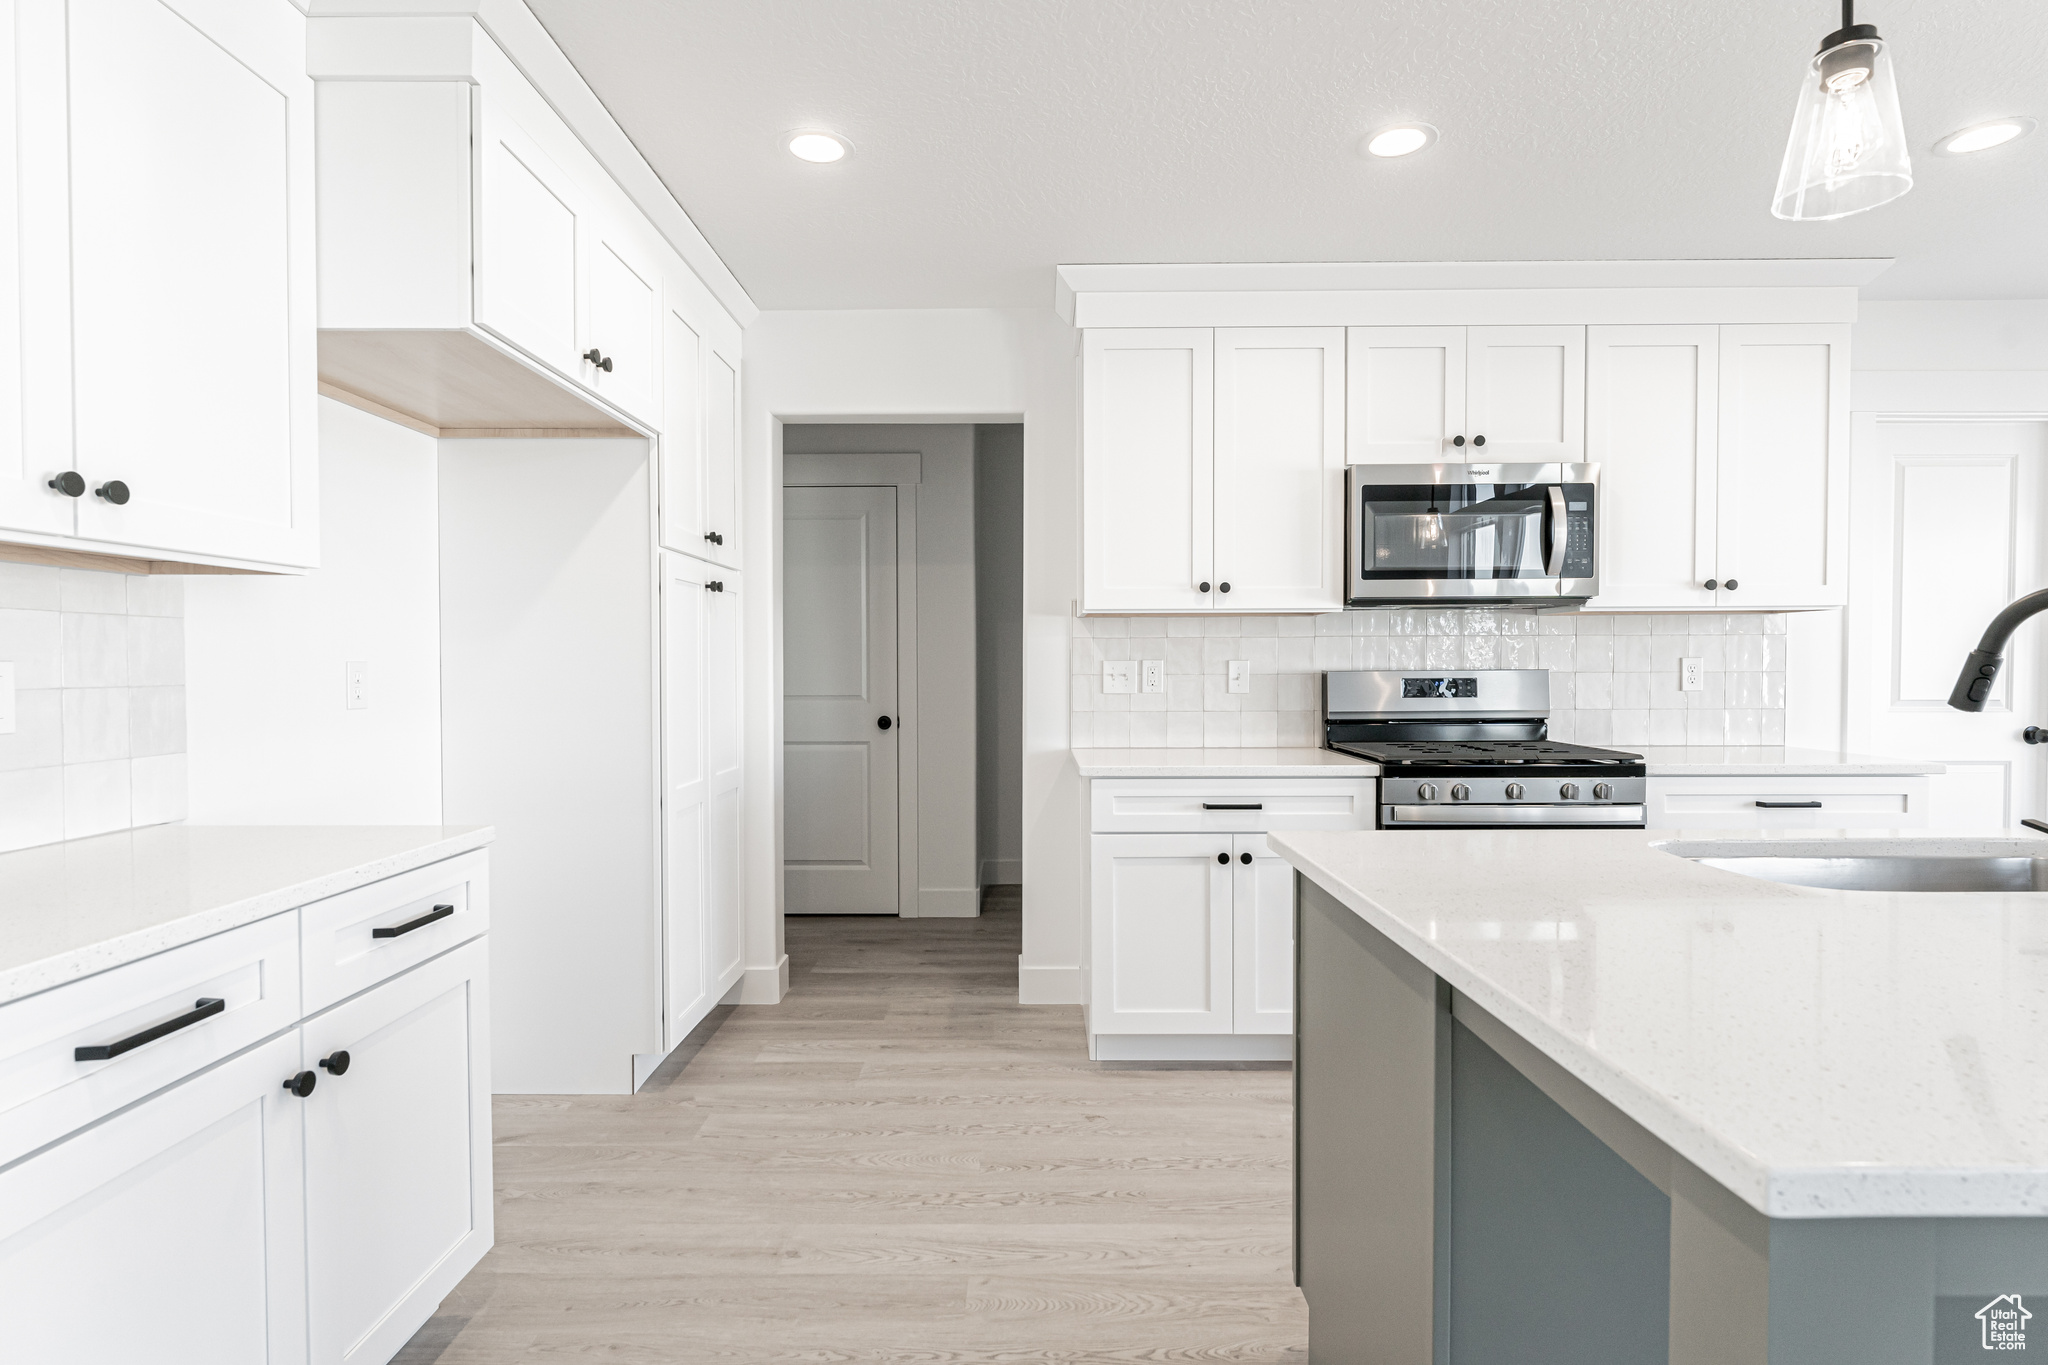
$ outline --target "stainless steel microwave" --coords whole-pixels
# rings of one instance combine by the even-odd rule
[[[1351,465],[1347,471],[1346,566],[1348,603],[1353,606],[1425,603],[1538,606],[1580,603],[1597,593],[1596,526],[1599,496],[1598,464],[1490,464],[1475,462],[1426,465]]]

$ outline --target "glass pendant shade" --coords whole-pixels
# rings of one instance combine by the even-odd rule
[[[1805,78],[1772,206],[1774,216],[1790,220],[1827,220],[1865,211],[1903,195],[1913,186],[1911,168],[1892,66],[1885,43],[1866,28],[1869,37],[1857,36],[1828,47],[1813,58]]]

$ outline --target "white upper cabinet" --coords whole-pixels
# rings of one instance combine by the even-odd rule
[[[68,367],[52,360],[68,356],[69,305],[63,272],[24,270],[32,259],[62,259],[61,216],[50,209],[62,200],[63,20],[61,6],[0,0],[0,78],[6,79],[15,98],[0,101],[0,528],[63,535],[74,530],[74,502],[47,486],[50,478],[70,468],[68,437]],[[38,231],[47,234],[56,227],[56,240],[36,241]]]
[[[1214,608],[1232,611],[1330,611],[1342,609],[1341,584],[1345,447],[1345,335],[1342,328],[1219,329],[1214,342]]]
[[[1599,607],[1713,610],[1716,595],[1704,585],[1715,575],[1719,328],[1709,325],[1594,326],[1588,329],[1587,392],[1587,458],[1601,466],[1596,567],[1600,579]]]
[[[703,411],[703,340],[697,328],[680,312],[670,307],[663,315],[663,405],[659,446],[660,468],[660,541],[667,548],[702,557],[709,544],[705,522]]]
[[[739,514],[739,370],[736,354],[730,354],[724,347],[713,346],[706,357],[703,386],[704,418],[704,522],[706,535],[698,551],[723,564],[737,566],[741,549],[737,529]]]
[[[663,377],[661,364],[662,320],[660,277],[625,232],[589,233],[586,320],[579,360],[589,385],[624,412],[656,425],[662,417]]]
[[[1207,329],[1090,329],[1083,337],[1083,467],[1084,607],[1097,611],[1177,611],[1209,609],[1214,597],[1214,333]]]
[[[1847,484],[1848,326],[1841,324],[1781,324],[1721,327],[1717,547],[1718,602],[1723,608],[1836,607],[1847,602]]]
[[[1420,464],[1462,459],[1465,453],[1451,442],[1464,432],[1466,397],[1466,329],[1462,327],[1356,327],[1348,330],[1347,462],[1358,464]]]
[[[1468,328],[1466,377],[1465,458],[1468,462],[1578,462],[1584,460],[1585,328],[1576,326],[1511,326]]]
[[[583,191],[521,124],[517,101],[500,88],[479,96],[481,115],[477,149],[480,196],[477,212],[476,322],[562,375],[578,374],[578,233],[586,230]]]

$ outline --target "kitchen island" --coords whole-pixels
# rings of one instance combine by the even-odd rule
[[[2048,1285],[2048,893],[1871,893],[1779,884],[1691,862],[1690,857],[1819,856],[1845,847],[1839,838],[1621,831],[1314,831],[1271,834],[1271,848],[1297,870],[1297,1272],[1311,1311],[1311,1359],[1446,1365],[1669,1362],[1673,1365],[1918,1365],[1983,1357],[1987,1334],[2026,1330],[2026,1302]],[[2048,842],[2023,832],[1982,838],[1864,832],[1845,843],[1855,852],[2048,856]]]

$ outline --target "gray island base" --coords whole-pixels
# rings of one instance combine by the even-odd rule
[[[1310,1360],[1317,1365],[1935,1365],[2047,1353],[2048,1316],[2048,1217],[1769,1217],[1716,1181],[1302,874],[1297,876],[1296,1270],[1310,1310]]]

